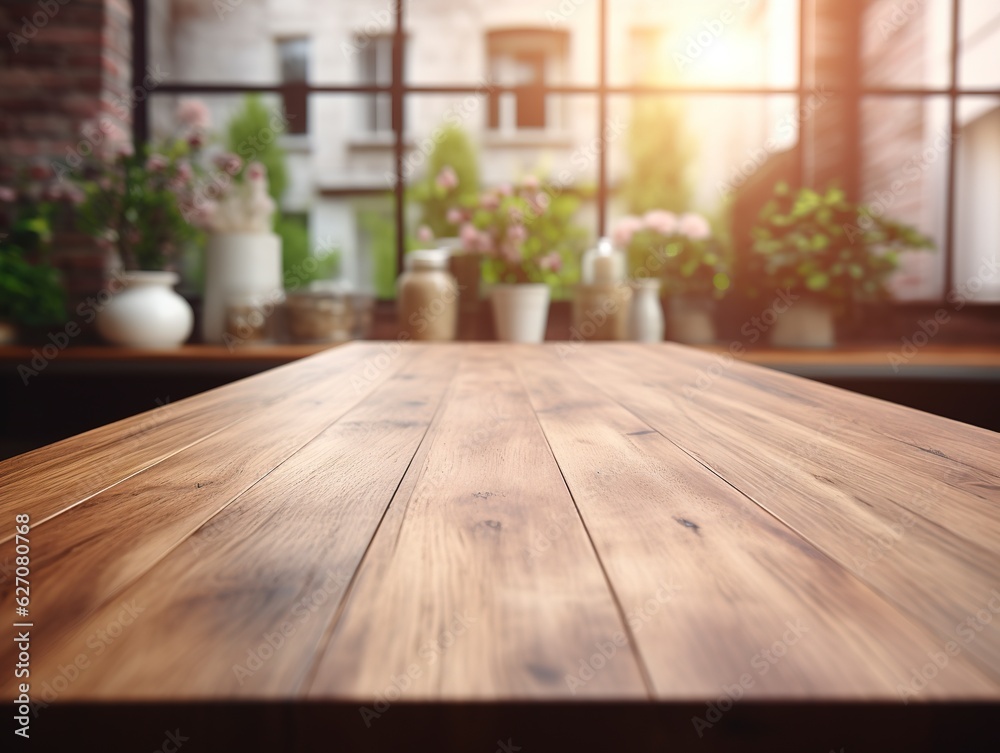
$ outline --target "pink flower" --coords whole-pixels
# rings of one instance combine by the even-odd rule
[[[539,192],[533,197],[529,197],[528,200],[529,207],[534,214],[537,215],[543,214],[549,207],[551,203],[549,195],[543,192]]]
[[[679,223],[679,232],[684,235],[693,240],[705,240],[711,236],[711,229],[709,223],[703,216],[689,212],[681,217]]]
[[[17,197],[16,193],[13,188],[6,186],[0,186],[0,202],[12,202],[16,201]]]
[[[188,137],[187,141],[191,148],[198,149],[204,145],[205,141],[203,134],[197,131],[193,131]]]
[[[73,206],[80,206],[84,201],[86,197],[84,192],[80,188],[73,186],[65,190],[67,197]]]
[[[479,250],[479,240],[480,234],[476,227],[470,223],[465,223],[460,230],[460,237],[463,249],[467,251],[474,252]]]
[[[225,153],[216,156],[214,160],[216,167],[234,177],[239,172],[243,165],[243,163],[240,157],[231,153]]]
[[[670,236],[677,232],[678,226],[678,218],[671,212],[663,210],[652,210],[645,215],[643,219],[646,227],[650,230],[664,236]]]
[[[261,162],[252,162],[248,164],[246,171],[247,178],[252,181],[261,181],[265,179],[267,175],[267,169]]]
[[[439,173],[435,180],[438,187],[446,191],[452,190],[458,187],[459,183],[459,179],[453,168],[449,166],[445,166]]]
[[[446,218],[449,224],[458,225],[462,223],[465,219],[465,214],[461,209],[453,208],[448,210]]]
[[[500,205],[500,197],[493,193],[485,193],[480,200],[480,206],[485,209],[491,211],[498,209]]]
[[[422,243],[430,243],[434,238],[434,234],[430,227],[426,225],[423,225],[418,229],[417,234],[418,240]]]
[[[510,243],[504,243],[500,249],[502,258],[511,264],[519,264],[522,260],[521,250],[518,246]]]
[[[513,186],[509,183],[504,182],[500,185],[497,190],[499,195],[504,197],[508,197],[513,195]]]
[[[529,191],[537,191],[540,186],[540,182],[538,178],[533,175],[528,175],[524,180],[523,184],[525,189]]]
[[[151,154],[148,158],[146,164],[146,169],[153,172],[158,172],[164,170],[169,165],[169,161],[165,156],[158,154]]]
[[[211,124],[211,119],[209,110],[207,106],[202,100],[196,99],[184,99],[179,103],[176,113],[176,118],[182,125],[195,130],[204,130],[209,128]]]
[[[512,243],[521,244],[527,239],[527,230],[524,225],[517,224],[510,226],[507,232],[508,238]]]
[[[550,271],[558,273],[561,270],[563,261],[558,252],[552,252],[538,259],[538,267],[543,271]]]
[[[616,246],[621,248],[625,248],[629,246],[635,233],[643,229],[644,225],[643,219],[630,215],[621,219],[613,230],[613,240]]]
[[[186,183],[191,181],[193,177],[193,169],[188,161],[183,161],[178,164],[177,169],[176,177],[180,180]]]

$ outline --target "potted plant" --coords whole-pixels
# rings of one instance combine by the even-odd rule
[[[835,321],[860,304],[888,299],[887,279],[897,268],[899,251],[934,248],[932,241],[911,227],[875,214],[867,207],[849,202],[841,189],[832,188],[823,193],[806,188],[793,192],[786,184],[778,184],[773,198],[764,208],[752,233],[755,268],[767,286],[787,293],[792,303],[779,313],[771,333],[772,344],[777,347],[829,348],[835,344]]]
[[[269,194],[267,171],[263,163],[253,162],[246,164],[235,154],[222,154],[215,158],[213,171],[200,185],[191,209],[192,221],[209,233],[206,254],[205,290],[202,329],[205,342],[223,343],[226,335],[226,311],[228,303],[253,299],[276,301],[282,296],[282,241],[272,230],[276,203]]]
[[[123,286],[100,312],[96,321],[98,331],[109,342],[125,346],[147,348],[175,348],[189,338],[193,324],[193,313],[189,304],[173,288],[180,281],[174,265],[183,246],[197,238],[198,232],[187,220],[186,207],[192,200],[195,175],[190,157],[199,144],[196,138],[170,140],[159,145],[144,145],[135,150],[122,130],[104,122],[101,127],[106,137],[97,160],[88,166],[81,187],[85,195],[78,214],[82,228],[96,238],[99,245],[116,256],[116,264],[124,267]]]
[[[712,233],[708,221],[699,214],[689,213],[678,216],[666,210],[652,210],[641,217],[624,217],[615,228],[615,242],[627,251],[632,277],[643,277],[658,270],[669,305],[668,332],[670,339],[691,344],[711,343],[716,339],[712,305],[730,288],[729,267],[725,247]]]
[[[571,260],[578,258],[586,239],[584,231],[573,224],[573,218],[579,206],[578,199],[555,190],[547,191],[536,177],[530,176],[517,186],[507,185],[483,193],[473,207],[457,207],[452,217],[459,226],[462,251],[483,256],[483,280],[491,286],[491,299],[497,335],[500,340],[519,342],[541,342],[545,335],[551,287],[560,285],[562,268]]]
[[[0,186],[0,291],[0,345],[14,343],[24,334],[21,330],[60,324],[65,321],[65,296],[56,269],[44,262],[44,256],[51,238],[51,217],[56,208],[52,203],[38,201],[42,193],[34,185],[20,191],[10,186]]]

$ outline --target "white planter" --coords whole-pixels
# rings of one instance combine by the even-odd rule
[[[549,308],[549,287],[544,284],[498,284],[491,289],[491,298],[497,337],[501,341],[525,343],[539,343],[544,340]]]
[[[710,344],[716,341],[716,333],[713,317],[713,308],[711,300],[680,296],[670,299],[669,320],[669,336],[672,341],[688,344]]]
[[[656,279],[641,279],[633,281],[634,291],[629,311],[628,328],[628,335],[630,340],[641,342],[662,342],[664,334],[664,316],[659,296],[660,286],[660,281]]]
[[[784,312],[780,312],[771,332],[771,344],[778,348],[798,348],[825,349],[835,347],[835,327],[831,306],[825,302],[803,298],[791,304]]]
[[[225,314],[227,302],[236,299],[261,298],[278,300],[283,289],[282,278],[282,254],[280,237],[270,233],[233,233],[229,234],[215,234],[209,237],[206,252],[206,276],[202,328],[202,336],[206,343],[222,343],[225,331]]]
[[[157,349],[174,348],[184,343],[192,333],[194,316],[190,304],[172,289],[179,282],[179,276],[171,272],[137,271],[124,274],[125,285],[98,314],[95,324],[101,336],[112,344],[129,347]]]

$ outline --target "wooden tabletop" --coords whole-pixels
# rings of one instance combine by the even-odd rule
[[[41,701],[335,700],[365,705],[388,700],[484,702],[601,700],[711,702],[726,694],[757,700],[1000,701],[1000,435],[752,365],[671,344],[544,345],[354,343],[0,463],[1,556],[14,561],[14,516],[30,515],[30,608],[23,620],[34,624],[31,691]],[[4,697],[15,696],[16,645],[2,642]],[[0,581],[3,614],[15,614],[14,580]],[[82,656],[86,664],[70,682],[58,680]]]

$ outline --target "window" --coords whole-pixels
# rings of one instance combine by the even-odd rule
[[[517,89],[512,93],[491,92],[489,101],[488,128],[505,132],[517,130],[551,128],[559,124],[554,112],[550,113],[546,87],[563,83],[569,39],[565,33],[534,29],[510,29],[490,32],[487,37],[488,70],[491,83]]]
[[[370,86],[387,86],[392,84],[393,36],[388,34],[383,34],[371,37],[358,36],[356,43],[359,49],[359,84]],[[362,133],[378,135],[392,133],[392,96],[387,93],[374,93],[365,97],[362,105],[360,126]]]
[[[998,142],[1000,95],[1000,7],[995,0],[816,2],[812,0],[592,0],[507,0],[497,3],[332,0],[245,4],[222,20],[210,9],[177,11],[172,0],[136,0],[137,15],[145,14],[150,58],[136,61],[138,71],[157,63],[173,75],[138,105],[137,134],[178,96],[206,95],[221,126],[244,93],[258,88],[295,115],[290,129],[315,136],[299,162],[317,178],[300,182],[313,196],[311,226],[386,229],[385,238],[367,230],[348,234],[359,255],[394,244],[400,261],[413,218],[405,203],[407,187],[422,175],[442,122],[459,123],[481,151],[481,181],[490,186],[540,169],[569,174],[587,203],[580,219],[592,223],[592,235],[606,234],[629,188],[665,204],[669,195],[683,196],[693,209],[726,220],[735,243],[744,243],[757,209],[748,198],[778,179],[821,187],[836,181],[861,203],[887,202],[888,215],[917,226],[937,240],[937,254],[913,254],[894,288],[900,299],[939,302],[993,260],[1000,248]],[[360,258],[345,260],[345,269],[391,280],[387,265]],[[1000,302],[1000,283],[981,284],[977,302]],[[403,64],[394,71],[393,54],[398,44]],[[663,154],[675,155],[671,178]],[[634,132],[649,137],[636,145]]]
[[[283,102],[288,125],[288,134],[306,134],[308,130],[308,82],[310,41],[306,38],[291,38],[277,41]]]

